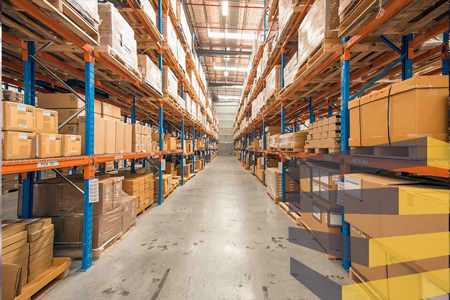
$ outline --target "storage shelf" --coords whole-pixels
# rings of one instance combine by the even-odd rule
[[[72,157],[58,157],[42,159],[34,159],[14,160],[10,160],[2,161],[2,174],[13,174],[27,172],[46,170],[50,169],[71,167],[84,165],[88,165],[91,159],[87,156],[74,156]]]

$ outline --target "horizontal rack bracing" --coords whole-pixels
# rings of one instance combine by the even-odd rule
[[[161,77],[155,80],[162,84],[166,67],[176,78],[176,86],[172,94],[168,94],[165,87],[150,81],[130,59],[109,42],[106,34],[102,31],[98,14],[91,14],[74,1],[12,0],[2,2],[2,80],[4,89],[15,88],[24,95],[23,104],[37,106],[36,94],[71,93],[84,102],[85,130],[83,155],[77,156],[2,160],[2,174],[21,174],[22,181],[21,218],[33,218],[33,187],[35,171],[39,180],[42,171],[72,168],[84,174],[84,204],[82,264],[81,270],[86,271],[92,264],[92,226],[93,214],[89,189],[97,167],[105,173],[105,163],[114,162],[115,169],[130,162],[131,174],[135,172],[136,164],[141,163],[144,167],[147,160],[155,158],[158,177],[162,179],[166,158],[171,157],[181,165],[181,187],[186,182],[183,172],[187,157],[193,161],[191,173],[195,173],[194,162],[200,159],[204,165],[217,155],[218,121],[202,69],[194,49],[194,37],[186,36],[179,20],[179,11],[173,5],[182,5],[181,1],[156,0],[148,1],[112,1],[112,10],[118,12],[124,27],[130,27],[134,34],[137,54],[154,64]],[[96,154],[94,148],[96,133],[94,129],[95,111],[94,99],[121,108],[121,122],[132,124],[151,125],[157,137],[153,149],[145,151]],[[171,22],[176,37],[176,41],[169,41],[164,32],[166,24]],[[176,147],[165,149],[165,137],[172,134],[178,142]],[[158,205],[163,203],[162,180],[158,180]],[[171,43],[180,44],[176,56]]]
[[[334,14],[335,18],[326,19],[323,31],[305,33],[306,27],[314,27],[311,22],[321,23],[317,8],[318,4],[335,3],[323,1],[300,0],[296,1],[274,1],[266,7],[253,48],[248,75],[244,83],[244,88],[234,120],[235,156],[266,185],[269,162],[277,157],[281,199],[274,201],[287,202],[294,192],[286,190],[287,178],[295,179],[286,169],[304,162],[323,163],[333,163],[340,168],[341,181],[344,185],[344,175],[353,170],[389,171],[411,176],[425,176],[441,182],[448,182],[450,169],[448,132],[444,133],[448,140],[433,142],[432,135],[417,136],[416,144],[411,147],[400,144],[406,152],[390,151],[394,146],[389,139],[388,147],[372,147],[350,146],[349,107],[358,107],[356,101],[369,94],[389,87],[417,76],[449,76],[449,24],[448,3],[443,1],[398,0],[382,1],[337,1],[336,7],[328,7],[328,11],[339,8]],[[320,122],[337,116],[341,119],[334,123],[333,139],[338,142],[333,145],[306,147],[305,140],[311,142],[308,132],[318,127]],[[346,221],[342,203],[342,266],[348,271],[351,265],[350,254],[350,225]],[[278,140],[284,135],[305,133],[302,145],[282,145],[268,141],[273,135],[272,129]],[[420,147],[429,147],[437,144],[441,155],[432,155],[431,151],[424,155],[419,155]],[[320,42],[312,41],[313,37],[320,36]],[[312,22],[311,15],[317,17]],[[447,125],[449,120],[441,120]],[[295,216],[302,215],[300,210]],[[333,30],[328,30],[333,23]],[[286,213],[286,207],[281,208]]]

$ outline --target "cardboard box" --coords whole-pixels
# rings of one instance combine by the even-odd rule
[[[10,102],[3,101],[3,125],[2,130],[14,131],[31,132],[35,132],[35,107],[28,105]]]
[[[104,136],[105,130],[105,120],[98,116],[94,116],[94,154],[104,154],[105,146]],[[80,134],[82,138],[81,143],[81,153],[85,155],[85,117],[80,117],[78,126],[79,132],[79,136]]]
[[[119,121],[121,117],[121,110],[119,107],[109,104],[105,102],[102,102],[102,115],[103,117],[106,116],[118,119]]]
[[[132,134],[134,135],[138,135],[143,134],[143,126],[139,124],[132,124]],[[133,141],[134,143],[134,140]]]
[[[59,93],[47,94],[41,93],[37,95],[38,99],[39,107],[44,108],[50,109],[63,108],[76,108],[78,109],[84,107],[84,102],[77,97],[71,93]]]
[[[59,130],[58,134],[66,134],[77,135],[78,133],[78,123],[76,124],[67,124]]]
[[[39,133],[35,135],[36,147],[35,158],[42,158],[57,157],[61,156],[62,146],[62,135],[58,134],[53,134]]]
[[[1,276],[2,280],[2,300],[12,300],[21,294],[22,282],[22,266],[15,264],[2,264],[2,272]]]
[[[126,231],[130,226],[135,223],[136,219],[136,214],[137,212],[136,208],[137,202],[136,204],[137,198],[133,196],[122,196],[122,200],[121,198],[122,204],[122,232]]]
[[[20,232],[25,230],[25,224],[19,223],[3,223],[2,226],[2,239],[4,239],[16,234]]]
[[[2,183],[2,190],[9,190],[18,189],[19,185],[19,182],[17,181],[13,181],[11,182],[6,182]]]
[[[429,137],[448,142],[448,121],[449,76],[416,76],[349,102],[350,133],[349,146],[371,146],[384,144],[423,137]],[[389,132],[390,137],[386,136]]]
[[[35,254],[43,249],[49,245],[53,244],[55,232],[56,225],[54,225],[54,230],[46,234],[37,240],[29,243],[30,255],[30,256]]]
[[[79,109],[77,108],[58,108],[53,110],[58,113],[58,122],[60,122],[60,124],[67,120],[67,119],[76,113]],[[80,117],[85,116],[85,111],[82,111],[81,113],[71,120],[70,120],[68,124],[77,124]]]
[[[123,153],[132,152],[132,127],[130,124],[126,124],[121,122],[116,122],[116,136],[115,147],[116,153]]]
[[[27,239],[27,233],[26,231],[23,231],[2,239],[2,255],[4,253],[3,252],[8,253],[8,252],[18,248],[22,246],[26,243]],[[4,248],[9,247],[10,245],[11,247],[6,250],[3,250]],[[24,243],[23,239],[24,240],[26,241]]]
[[[328,210],[334,210],[341,209],[341,206],[337,204],[338,192],[338,185],[341,180],[340,173],[340,169],[337,164],[327,163],[307,163],[311,167],[312,181],[312,196],[315,201]]]
[[[81,135],[68,135],[64,134],[63,136],[62,134],[62,147],[61,156],[76,156],[81,155]]]
[[[35,108],[35,132],[37,133],[41,133],[58,134],[58,121],[59,119],[58,112],[53,110],[47,110],[39,108]]]
[[[103,152],[108,154],[116,153],[116,122],[120,122],[113,118],[107,117],[103,117],[105,123],[104,144],[105,148]]]
[[[19,174],[2,174],[2,183],[16,181],[18,181],[19,177]]]
[[[92,245],[93,249],[99,248],[105,244],[121,232],[122,228],[122,207],[118,205],[118,207],[102,215],[94,216],[93,223],[93,236]]]
[[[3,131],[3,149],[2,153],[5,160],[35,158],[35,133],[24,132],[10,131]]]

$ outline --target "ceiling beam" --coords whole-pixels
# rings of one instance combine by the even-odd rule
[[[242,85],[238,85],[235,83],[222,83],[212,82],[208,82],[208,86],[211,87],[215,87],[232,86],[241,86],[241,87],[244,85],[240,84]]]
[[[239,56],[237,55],[245,56],[249,56],[253,53],[250,51],[235,51],[215,50],[203,50],[199,49],[196,51],[199,56]]]

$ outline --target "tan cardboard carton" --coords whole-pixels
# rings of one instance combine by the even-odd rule
[[[36,158],[40,158],[57,157],[61,156],[62,144],[62,135],[58,134],[53,134],[39,133],[35,135],[36,147],[36,152],[35,154]]]
[[[69,134],[74,135],[79,134],[78,131],[78,123],[76,124],[67,124],[59,130],[58,134]]]
[[[53,110],[58,113],[58,119],[60,123],[62,123],[68,119],[70,117],[76,113],[79,109],[77,108],[58,108]],[[85,111],[82,111],[81,113],[71,120],[70,120],[68,124],[77,124],[79,119],[81,116],[85,116]]]
[[[128,125],[120,121],[117,121],[115,124],[116,134],[115,145],[115,149],[116,153],[124,153],[125,151],[125,142],[126,126]]]
[[[104,136],[105,130],[105,120],[98,116],[94,116],[94,154],[104,154],[105,146]],[[84,153],[85,155],[85,117],[80,117],[78,127],[79,131],[79,135],[81,135],[82,139],[81,151],[83,155]]]
[[[102,102],[102,116],[106,116],[118,119],[120,120],[121,116],[121,110],[119,107],[109,104],[105,102]]]
[[[143,134],[143,126],[139,124],[132,124],[132,131],[133,135],[139,134]]]
[[[2,153],[4,159],[8,160],[13,159],[20,159],[35,158],[35,133],[22,132],[10,131],[3,131],[3,149]]]
[[[116,119],[108,117],[103,117],[105,123],[104,144],[105,148],[104,153],[110,154],[112,153],[116,153],[116,122],[120,122],[116,120]]]
[[[66,134],[62,135],[62,147],[61,156],[74,156],[81,155],[81,135],[71,135]]]
[[[81,108],[84,106],[84,102],[78,98],[78,97],[71,93],[64,93],[46,94],[42,93],[38,95],[38,102],[40,107],[43,108],[55,109],[58,108]]]
[[[38,133],[44,133],[57,134],[58,132],[58,112],[54,110],[47,110],[39,108],[35,108],[35,132]]]
[[[35,132],[35,107],[28,105],[10,102],[3,101],[3,126],[2,130],[15,131],[31,132]]]

